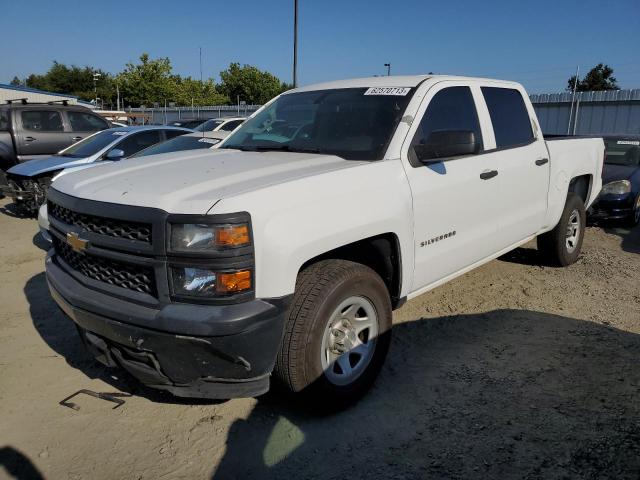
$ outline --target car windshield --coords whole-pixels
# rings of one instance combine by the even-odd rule
[[[237,149],[251,151],[261,151],[276,150],[331,154],[350,160],[381,160],[414,90],[407,88],[380,89],[368,88],[347,88],[284,94],[254,117],[246,121],[235,133],[230,136],[221,148]]]
[[[606,159],[604,163],[614,165],[640,166],[640,140],[624,140],[626,139],[609,140],[605,139],[606,151]]]
[[[210,119],[212,120],[208,120],[197,127],[193,129],[196,131],[203,132],[212,131],[220,125],[224,123],[224,120],[220,119]]]
[[[59,152],[58,155],[67,157],[82,158],[90,156],[95,154],[110,144],[116,141],[126,135],[127,131],[115,130],[111,129],[102,131],[87,137],[84,139]]]
[[[186,136],[179,136],[170,140],[151,146],[132,156],[131,158],[174,152],[179,151],[211,148],[221,140],[217,139],[214,139],[206,137]]]

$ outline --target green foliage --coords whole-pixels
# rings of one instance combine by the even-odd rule
[[[227,70],[220,72],[221,81],[220,91],[228,96],[232,103],[236,102],[237,98],[250,104],[263,104],[279,94],[291,88],[291,86],[281,81],[276,77],[270,73],[249,65],[240,66],[240,63],[232,63]]]
[[[100,74],[96,81],[97,95],[102,101],[98,103],[105,108],[116,108],[116,88],[120,90],[121,106],[136,107],[143,105],[151,108],[155,103],[163,107],[165,103],[174,103],[179,106],[235,104],[238,97],[249,104],[262,104],[284,91],[291,89],[292,85],[282,82],[275,76],[250,65],[230,64],[229,68],[220,74],[222,82],[219,86],[210,78],[203,81],[174,74],[170,60],[166,58],[151,59],[147,53],[143,53],[137,63],[127,63],[123,71],[115,75],[88,66],[80,67],[73,65],[69,66],[55,61],[49,70],[44,74],[32,74],[23,80],[16,77],[10,82],[14,85],[22,85],[51,92],[69,94],[77,96],[82,100],[91,101],[95,98],[94,85],[94,73]]]
[[[107,73],[101,70],[92,68],[88,66],[80,67],[73,65],[69,67],[54,60],[52,67],[44,75],[32,74],[27,77],[25,81],[26,86],[56,93],[63,93],[77,96],[83,100],[89,101],[95,98],[93,74],[96,73],[101,74],[96,83],[98,96],[105,103],[110,103],[115,95],[112,84],[112,77]]]
[[[613,69],[607,65],[600,63],[587,73],[583,79],[577,79],[576,91],[591,91],[614,90],[619,90],[617,83],[617,79],[613,75]],[[568,91],[573,91],[574,85],[576,81],[576,77],[575,75],[569,78],[567,88]]]

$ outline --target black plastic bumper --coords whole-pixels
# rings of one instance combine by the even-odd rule
[[[631,195],[629,198],[625,198],[612,200],[599,199],[589,208],[588,213],[591,218],[596,219],[607,219],[611,220],[624,219],[633,215],[633,201]]]
[[[86,346],[97,359],[108,366],[120,365],[147,386],[169,391],[178,396],[226,399],[230,398],[256,396],[268,390],[270,376],[281,340],[286,313],[291,297],[265,300],[255,300],[233,305],[214,306],[210,305],[172,304],[156,309],[128,302],[86,287],[54,263],[49,254],[46,264],[47,277],[51,294],[59,306],[78,326]],[[155,328],[149,326],[156,319]]]

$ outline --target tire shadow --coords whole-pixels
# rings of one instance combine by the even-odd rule
[[[387,362],[374,388],[358,404],[343,412],[326,416],[317,415],[310,405],[276,393],[261,397],[248,418],[236,421],[228,432],[226,453],[211,475],[213,479],[248,478],[581,478],[637,479],[640,474],[640,406],[637,397],[640,386],[640,371],[637,367],[640,350],[640,336],[586,321],[526,310],[498,310],[482,314],[423,319],[394,325],[392,346]]]

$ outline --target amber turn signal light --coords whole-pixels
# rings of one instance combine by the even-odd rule
[[[244,224],[239,225],[234,225],[219,227],[216,230],[216,236],[215,240],[217,245],[223,247],[230,247],[246,245],[250,242],[248,225]]]
[[[222,294],[229,293],[236,293],[251,289],[251,272],[247,270],[229,273],[219,273],[217,276],[217,292]]]

